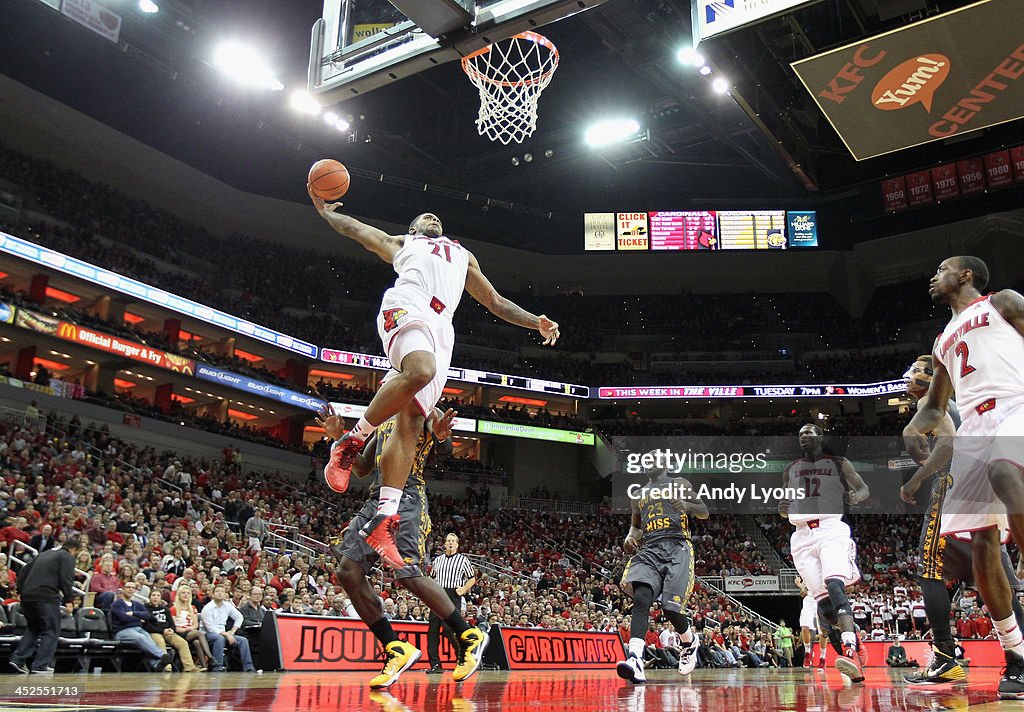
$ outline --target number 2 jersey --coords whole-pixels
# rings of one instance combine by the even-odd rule
[[[941,361],[948,373],[954,390],[961,417],[965,420],[995,408],[998,400],[1019,401],[1024,397],[1024,339],[993,306],[989,295],[975,300],[949,322],[935,343],[934,356]]]

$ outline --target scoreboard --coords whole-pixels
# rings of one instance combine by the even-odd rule
[[[584,215],[586,251],[667,251],[778,250],[818,247],[816,211],[754,210],[750,211],[660,211],[605,213],[588,213]]]

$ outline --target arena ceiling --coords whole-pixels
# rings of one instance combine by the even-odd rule
[[[453,62],[344,102],[335,111],[353,116],[353,132],[344,135],[289,109],[286,96],[291,88],[304,86],[311,26],[323,9],[320,0],[161,0],[158,15],[141,15],[131,0],[108,0],[107,5],[125,17],[118,46],[59,16],[37,0],[10,0],[0,22],[0,72],[242,190],[295,201],[304,200],[304,173],[315,158],[333,156],[354,168],[386,176],[379,182],[357,176],[346,205],[353,213],[403,223],[424,209],[440,213],[451,233],[543,252],[577,252],[582,242],[582,211],[780,207],[818,209],[824,245],[842,247],[854,241],[1018,205],[1019,190],[896,217],[882,216],[879,178],[987,150],[1014,140],[1020,121],[972,134],[950,145],[940,142],[856,163],[788,66],[790,62],[965,4],[969,0],[824,0],[785,16],[706,42],[700,49],[732,83],[741,102],[713,93],[706,78],[676,61],[676,52],[691,38],[689,0],[616,0],[542,29],[560,48],[562,64],[541,99],[538,132],[524,144],[503,147],[478,136],[474,125],[478,104],[476,91]],[[213,44],[224,37],[240,38],[264,49],[287,89],[283,92],[251,92],[230,86],[209,64]],[[582,129],[593,117],[613,111],[632,112],[650,129],[650,138],[601,155],[581,144]]]

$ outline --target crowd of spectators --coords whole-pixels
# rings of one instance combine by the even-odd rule
[[[903,355],[872,357],[870,364],[855,355],[801,364],[798,348],[864,348],[905,342],[904,324],[936,318],[936,312],[923,296],[923,278],[880,289],[863,317],[855,319],[829,294],[696,294],[609,296],[509,294],[535,312],[546,312],[562,322],[560,352],[581,355],[537,357],[520,353],[523,347],[536,343],[468,299],[455,318],[461,347],[484,347],[488,350],[459,349],[455,358],[460,366],[501,370],[579,383],[718,383],[762,380],[777,374],[777,368],[753,369],[743,362],[723,373],[728,361],[721,359],[714,373],[648,370],[642,359],[608,362],[593,355],[638,350],[621,348],[617,340],[634,335],[656,340],[655,351],[758,351],[782,355],[796,379],[872,380],[901,369]],[[394,280],[393,270],[384,263],[257,241],[240,235],[221,237],[71,171],[0,146],[0,176],[25,190],[26,207],[57,218],[63,225],[6,226],[26,238],[320,345],[371,353],[380,351],[371,318],[347,318],[373,312],[375,297]],[[139,334],[162,348],[185,353],[274,380],[275,374],[235,359],[217,356],[197,344],[167,344],[159,334]],[[793,343],[779,350],[777,342],[782,335]],[[215,269],[229,263],[232,270]]]

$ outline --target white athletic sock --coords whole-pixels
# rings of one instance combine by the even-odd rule
[[[855,632],[851,631],[843,631],[841,634],[842,645],[856,647],[857,643],[857,637]]]
[[[631,654],[638,658],[642,659],[645,649],[645,643],[644,639],[636,638],[631,638],[628,645],[630,655]]]
[[[402,490],[391,487],[381,486],[379,493],[378,513],[388,516],[396,514],[402,494]]]
[[[369,438],[373,433],[377,427],[369,423],[364,417],[360,417],[356,425],[353,429],[353,431],[360,439],[365,440]]]
[[[997,633],[997,636],[1003,649],[1012,651],[1024,657],[1024,638],[1022,638],[1022,633],[1013,615],[1012,614],[1003,620],[998,620],[993,619],[993,624]]]

